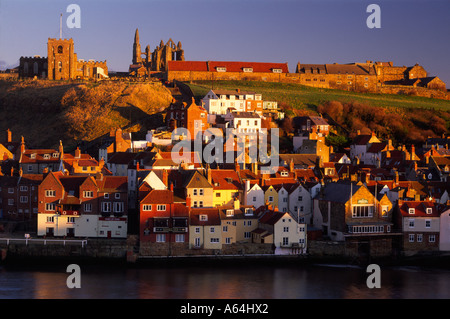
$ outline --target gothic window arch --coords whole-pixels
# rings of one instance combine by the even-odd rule
[[[58,46],[57,51],[60,55],[61,54],[63,53],[63,48],[60,44],[60,46]]]

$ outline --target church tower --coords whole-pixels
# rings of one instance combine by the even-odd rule
[[[141,49],[139,41],[139,33],[138,29],[136,29],[134,42],[133,47],[133,56],[132,63],[135,64],[142,64]]]

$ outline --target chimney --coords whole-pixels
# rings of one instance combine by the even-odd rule
[[[14,169],[12,166],[11,168],[11,175],[12,177],[14,173]]]
[[[236,158],[235,163],[235,171],[238,172],[240,171],[240,166]]]
[[[212,174],[211,169],[209,166],[207,169],[207,177],[208,183],[212,185]]]
[[[96,175],[96,180],[101,180],[99,181],[103,180],[103,174],[100,172],[99,171]]]
[[[163,169],[163,173],[162,180],[163,183],[166,187],[169,186],[168,183],[168,173],[166,169]]]
[[[61,139],[59,142],[60,142],[59,147],[60,158],[62,159],[63,158],[64,150]]]
[[[75,156],[73,157],[77,158],[80,158],[81,156],[81,152],[78,146],[77,149],[75,151]]]
[[[291,173],[294,172],[294,162],[292,158],[289,164],[289,169]]]
[[[191,197],[189,196],[187,197],[186,198],[186,207],[191,207]]]
[[[235,210],[240,209],[240,203],[239,199],[235,198],[234,201],[234,208]]]
[[[170,190],[172,193],[174,189],[173,184],[174,183],[170,183]]]
[[[136,164],[136,170],[139,170],[140,168],[139,160]]]
[[[9,128],[7,131],[7,142],[10,143],[12,142],[12,133]]]
[[[395,184],[398,184],[399,182],[399,175],[397,170],[395,171],[394,180]]]
[[[21,144],[20,148],[22,155],[25,151],[25,145],[24,138],[22,135],[21,140]]]
[[[359,130],[357,130],[357,135],[360,135],[361,133],[361,131]]]
[[[105,164],[104,158],[102,157],[99,162],[99,168],[102,169],[103,169],[103,168]]]

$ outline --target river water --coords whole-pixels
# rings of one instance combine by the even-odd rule
[[[366,282],[369,275],[364,268],[356,266],[333,264],[293,265],[271,265],[253,264],[233,266],[233,265],[214,265],[131,267],[108,265],[80,265],[80,288],[68,289],[66,281],[71,273],[66,272],[68,265],[54,265],[28,266],[6,265],[0,266],[0,299],[186,299],[361,299],[450,299],[450,269],[444,269],[413,267],[381,267],[381,288],[368,288]]]

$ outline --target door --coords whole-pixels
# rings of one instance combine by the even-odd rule
[[[200,237],[196,237],[195,239],[194,246],[196,247],[200,247]]]
[[[54,235],[54,228],[52,227],[48,227],[46,230],[46,236],[53,237]]]

